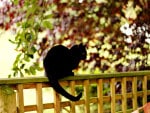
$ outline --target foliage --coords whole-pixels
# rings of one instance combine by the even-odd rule
[[[148,54],[150,50],[149,48],[150,28],[150,18],[149,14],[150,10],[150,2],[147,0],[138,0],[134,1],[128,0],[121,1],[119,0],[115,1],[111,0],[72,0],[68,2],[68,0],[13,0],[12,2],[8,1],[2,0],[3,5],[0,9],[0,27],[6,30],[10,29],[16,32],[16,36],[15,39],[9,39],[12,43],[16,44],[16,49],[18,52],[18,56],[17,56],[13,66],[14,76],[23,76],[24,73],[31,74],[35,74],[37,70],[41,70],[39,63],[44,56],[47,50],[56,44],[63,44],[69,47],[76,43],[80,43],[81,42],[87,45],[88,53],[88,57],[86,61],[81,63],[80,68],[76,71],[79,72],[93,73],[102,72],[125,71],[129,71],[142,70],[150,69],[150,63],[148,62],[149,58]],[[44,32],[44,37],[39,35]]]

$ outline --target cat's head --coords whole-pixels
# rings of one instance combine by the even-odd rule
[[[79,45],[75,45],[70,49],[73,53],[74,54],[77,56],[78,54],[78,58],[79,56],[81,60],[85,60],[87,55],[86,46],[81,43]]]
[[[82,44],[77,45],[79,46],[80,53],[82,53],[80,55],[82,56],[80,56],[82,60],[85,60],[87,55],[86,46],[81,43]]]

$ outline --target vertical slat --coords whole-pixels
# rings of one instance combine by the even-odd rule
[[[116,100],[115,97],[115,78],[111,78],[110,84],[111,92],[111,113],[115,113],[116,109],[114,108],[116,107],[115,104],[116,103],[115,100]]]
[[[142,80],[143,84],[143,104],[144,106],[147,102],[147,77],[146,74],[143,78],[143,82]]]
[[[85,113],[90,113],[90,105],[89,107],[90,102],[89,97],[90,99],[89,94],[89,80],[84,80],[84,89],[85,103]]]
[[[37,109],[37,113],[43,113],[43,106],[42,99],[43,101],[42,96],[42,83],[37,83],[36,86],[36,95]]]
[[[70,81],[70,86],[72,95],[75,95],[75,81]],[[71,107],[70,110],[71,108],[71,113],[75,113],[75,102],[72,101],[71,103]]]
[[[98,113],[103,113],[103,83],[102,79],[98,79],[97,91],[98,103]]]
[[[126,82],[126,77],[123,77],[122,80],[122,109],[123,113],[126,113],[127,109],[127,97],[126,95],[127,91],[126,84],[127,80]]]
[[[24,113],[24,101],[23,88],[23,84],[18,84],[17,87],[17,97],[18,111],[20,113]]]
[[[133,98],[132,97],[133,106],[133,110],[136,110],[137,108],[137,77],[133,77],[132,86]]]
[[[61,113],[61,108],[60,104],[61,100],[60,95],[54,90],[53,89],[54,93],[54,113]]]

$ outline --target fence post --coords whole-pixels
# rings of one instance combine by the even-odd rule
[[[16,94],[12,88],[6,85],[1,85],[0,88],[0,113],[17,113],[16,104]]]

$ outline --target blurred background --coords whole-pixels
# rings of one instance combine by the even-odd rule
[[[0,0],[0,77],[16,77],[39,76],[44,76],[44,72],[42,63],[44,57],[49,49],[55,45],[60,44],[64,45],[69,48],[75,44],[82,43],[86,45],[88,55],[86,60],[81,62],[78,68],[73,71],[77,74],[98,74],[103,73],[124,72],[131,71],[150,70],[150,15],[150,0]],[[25,104],[32,104],[31,100],[35,100],[33,96],[34,90],[30,91],[27,91],[25,95],[26,95]],[[53,99],[49,95],[52,89],[44,89],[44,100],[49,102]],[[109,82],[104,85],[104,95],[109,95],[110,93]],[[104,108],[110,112],[110,103],[104,103]],[[91,91],[91,95],[94,95],[96,86],[92,86]],[[120,92],[120,89],[117,88],[120,83],[116,83],[116,94]],[[117,109],[119,111],[121,103],[118,101]],[[83,106],[77,108],[82,112]],[[128,99],[128,106],[132,102]],[[95,105],[93,105],[93,113],[95,109],[96,111]],[[138,85],[140,90],[141,90],[142,85]],[[138,84],[142,83],[138,80]],[[130,82],[126,84],[130,86]],[[28,99],[28,97],[32,97],[32,99]],[[128,87],[129,91],[131,87]]]

